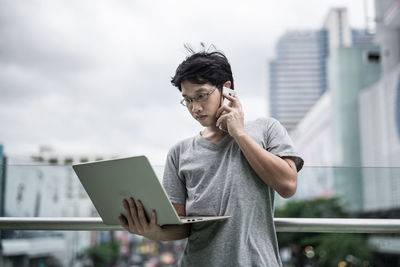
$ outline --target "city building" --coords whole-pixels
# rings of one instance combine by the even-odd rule
[[[339,47],[329,52],[327,63],[328,90],[320,100],[316,103],[293,131],[293,139],[299,151],[304,157],[307,165],[327,165],[333,167],[319,168],[320,178],[312,180],[305,176],[298,191],[314,186],[316,180],[321,179],[316,184],[326,184],[322,178],[333,178],[329,182],[334,196],[339,196],[347,210],[352,211],[354,216],[377,218],[398,218],[400,211],[400,135],[400,6],[398,1],[388,0],[386,1],[375,1],[376,9],[376,41],[378,46],[371,45],[365,40],[370,38],[370,34],[359,32],[358,36],[353,37],[353,45],[349,47]],[[376,235],[368,237],[375,251],[385,258],[387,266],[398,266],[400,250],[398,238]],[[308,197],[312,196],[309,189],[307,194],[298,193],[303,196]],[[325,187],[327,197],[331,192]]]
[[[280,121],[286,128],[291,133],[299,123],[319,99],[327,90],[329,81],[327,71],[327,61],[330,53],[340,47],[349,47],[352,45],[368,45],[374,42],[374,35],[366,30],[361,30],[351,29],[348,22],[347,9],[343,8],[334,8],[329,11],[322,28],[317,30],[297,31],[290,31],[280,38],[276,46],[276,58],[270,62],[270,84],[269,88],[270,100],[270,115]]]
[[[375,168],[365,168],[363,174],[364,184],[363,188],[364,194],[364,215],[369,217],[396,218],[400,215],[400,101],[400,5],[398,0],[375,0],[376,18],[376,36],[380,49],[382,72],[379,82],[363,90],[360,94],[361,153],[363,166],[375,166]],[[393,266],[399,263],[398,259],[400,254],[400,244],[398,237],[378,236],[369,238],[376,251],[393,260]]]
[[[104,155],[63,155],[48,146],[42,146],[37,154],[29,157],[10,157],[8,162],[4,178],[6,183],[4,198],[5,217],[95,217],[99,216],[72,168],[70,164],[112,158],[116,156]],[[114,239],[123,241],[122,254],[128,257],[132,253],[129,249],[132,243],[142,243],[142,238],[123,231],[119,232],[97,231],[18,231],[3,231],[1,243],[0,258],[0,266],[38,266],[42,265],[55,266],[88,266],[89,259],[84,253],[88,248],[107,243]],[[161,182],[163,171],[163,166],[152,166]],[[0,161],[2,158],[2,148],[0,144]],[[180,248],[183,244],[177,243]]]
[[[319,197],[323,196],[328,197],[336,196],[341,198],[343,206],[350,212],[359,212],[363,210],[363,184],[361,164],[359,116],[359,94],[365,88],[378,81],[380,74],[380,64],[375,59],[371,60],[369,55],[375,55],[379,50],[377,46],[371,45],[361,45],[363,46],[341,47],[331,51],[327,66],[329,81],[329,89],[311,109],[292,133],[292,137],[298,150],[303,157],[306,164],[313,167],[306,167],[302,176],[306,177],[299,186],[297,197],[302,199]]]
[[[377,82],[380,76],[380,64],[371,55],[379,54],[379,48],[374,45],[361,45],[363,46],[341,47],[337,48],[331,52],[328,61],[329,89],[331,95],[332,113],[332,160],[333,166],[337,166],[340,168],[334,168],[334,189],[337,195],[342,199],[343,203],[347,210],[357,212],[363,210],[363,184],[361,164],[360,136],[361,134],[359,116],[359,94],[365,88]]]
[[[54,150],[41,148],[39,154],[29,158],[13,158],[9,159],[10,164],[5,165],[4,212],[3,216],[10,217],[87,217],[96,216],[96,211],[70,165],[73,161],[72,157],[59,155]],[[1,245],[1,266],[38,266],[42,264],[53,266],[82,266],[82,261],[76,257],[92,245],[91,241],[96,232],[80,231],[22,231],[3,231]],[[76,157],[83,161],[91,160],[89,157]]]
[[[290,131],[294,129],[297,124],[304,116],[326,90],[327,86],[326,81],[326,64],[325,62],[327,53],[326,46],[326,31],[324,29],[315,31],[290,31],[280,38],[276,47],[277,58],[270,62],[270,115],[278,120]]]
[[[352,33],[348,20],[348,13],[346,8],[331,8],[325,20],[323,27],[326,31],[327,42],[327,54],[329,55],[331,51],[333,51],[339,47],[348,47],[352,45],[352,38],[353,40]]]

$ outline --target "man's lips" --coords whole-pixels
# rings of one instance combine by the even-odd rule
[[[195,116],[196,120],[202,120],[206,118],[208,116],[206,115],[197,115]]]

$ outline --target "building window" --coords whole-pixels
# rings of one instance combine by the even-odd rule
[[[367,59],[368,63],[379,63],[380,61],[380,53],[378,52],[373,51],[369,51],[367,54]]]

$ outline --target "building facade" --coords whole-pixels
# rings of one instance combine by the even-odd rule
[[[54,155],[48,157],[36,156],[24,159],[10,159],[5,169],[4,208],[4,216],[9,217],[88,217],[95,216],[95,210],[87,195],[71,167],[67,165],[55,164]],[[82,231],[30,231],[8,230],[2,232],[0,266],[38,266],[42,265],[57,266],[81,266],[85,263],[76,257],[91,246],[91,237],[94,232]],[[57,162],[69,161],[69,157],[58,156]],[[42,158],[38,163],[37,158]]]
[[[330,54],[340,47],[349,47],[353,45],[359,46],[363,45],[367,46],[374,42],[374,34],[364,30],[351,29],[348,22],[347,9],[343,8],[335,8],[330,10],[321,29],[317,30],[299,31],[290,31],[280,38],[276,46],[276,58],[270,62],[269,66],[270,82],[269,87],[270,111],[270,115],[280,121],[286,128],[291,133],[319,99],[327,90],[329,82],[327,71],[327,61]]]
[[[400,6],[398,1],[393,0],[375,1],[376,9],[376,41],[378,46],[368,45],[370,34],[366,32],[353,33],[353,47],[338,47],[329,52],[327,72],[329,81],[328,92],[318,102],[294,130],[293,139],[301,155],[305,155],[305,161],[307,165],[330,163],[333,167],[325,169],[325,173],[320,177],[333,177],[332,187],[334,196],[338,196],[342,199],[346,209],[353,211],[356,216],[376,218],[397,218],[400,211],[400,135]],[[375,252],[382,253],[387,261],[387,266],[397,266],[399,261],[400,245],[397,237],[377,236],[369,236],[369,242],[373,245]],[[321,106],[330,109],[330,118],[321,113]],[[311,184],[300,185],[307,188],[313,186],[313,180],[303,176]],[[321,162],[321,153],[330,157]],[[300,176],[299,183],[304,183]],[[330,106],[325,103],[330,101]]]
[[[270,62],[270,112],[271,116],[277,119],[290,131],[294,129],[297,124],[305,115],[325,91],[327,87],[326,74],[326,57],[327,53],[326,46],[326,30],[319,30],[317,31],[292,31],[287,33],[279,40],[276,48],[277,58]]]
[[[365,211],[372,212],[382,210],[400,209],[400,100],[400,6],[398,1],[376,1],[377,40],[380,46],[381,56],[382,74],[378,83],[364,89],[360,94],[360,126],[362,131],[361,138],[361,145],[362,165],[367,166],[376,166],[381,168],[366,169],[364,175],[365,182],[364,193]],[[371,192],[371,188],[378,188],[379,193]]]

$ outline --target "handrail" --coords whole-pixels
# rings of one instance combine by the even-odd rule
[[[277,232],[302,232],[325,233],[400,233],[400,219],[373,219],[335,218],[275,218],[274,220]]]
[[[400,233],[400,219],[357,219],[319,218],[274,218],[275,227],[277,232],[302,232],[325,233]],[[100,217],[0,217],[0,230],[44,230],[67,231],[94,231],[125,230],[119,225],[105,225]]]

